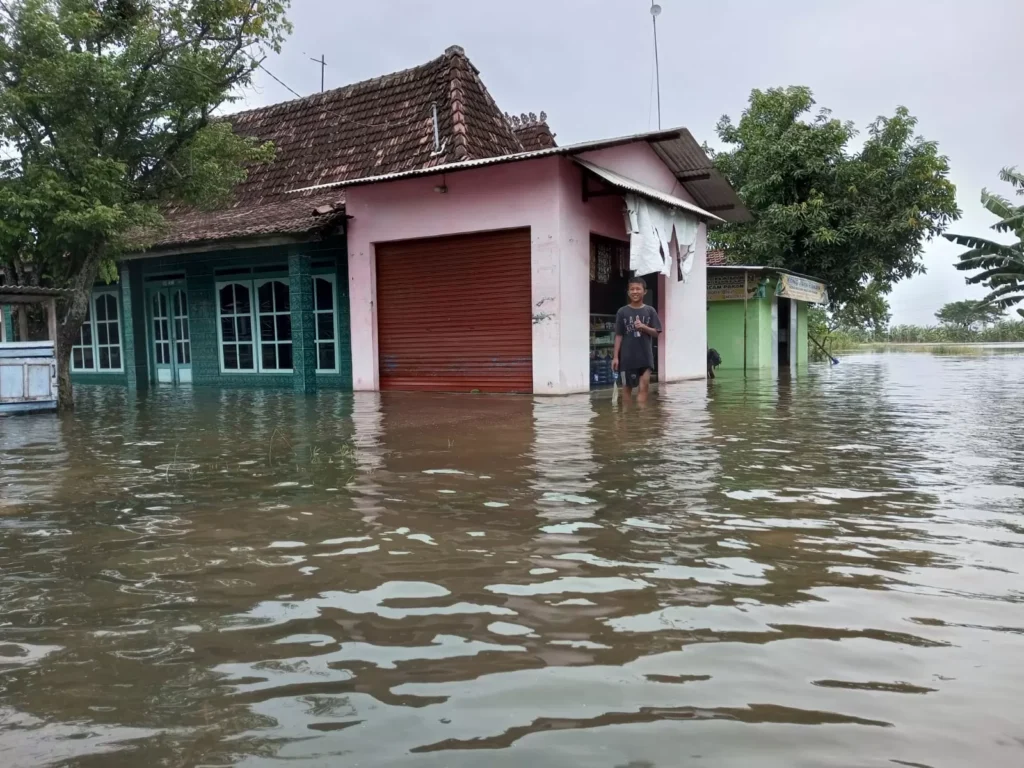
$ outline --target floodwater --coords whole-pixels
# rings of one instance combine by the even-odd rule
[[[783,382],[732,377],[666,387],[642,410],[595,398],[542,399],[466,396],[322,394],[309,400],[272,392],[162,390],[135,397],[118,388],[81,388],[76,418],[26,417],[0,421],[0,765],[7,766],[608,766],[1024,766],[1024,359],[1019,353],[944,357],[913,353],[856,356]]]

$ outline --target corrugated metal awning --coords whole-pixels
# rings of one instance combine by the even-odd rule
[[[723,221],[721,218],[685,200],[663,192],[617,173],[579,158],[574,158],[574,162],[606,183],[620,190],[637,194],[641,196],[672,207],[686,211],[706,221]]]
[[[7,303],[33,303],[66,295],[68,291],[63,289],[33,286],[7,285],[0,285],[0,305]]]
[[[321,183],[293,190],[294,194],[388,182],[537,159],[553,156],[574,156],[588,152],[640,142],[647,143],[672,172],[683,187],[704,210],[725,221],[733,222],[750,221],[750,214],[725,178],[715,169],[711,160],[686,128],[677,128],[629,136],[591,141],[501,156],[487,157],[342,181]]]
[[[712,161],[687,128],[680,128],[674,137],[668,139],[652,137],[649,144],[662,161],[669,167],[685,189],[701,207],[719,215],[728,222],[744,222],[753,220],[750,213],[727,180],[714,166]]]

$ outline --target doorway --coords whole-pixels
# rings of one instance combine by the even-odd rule
[[[183,280],[177,281],[162,281],[161,285],[149,288],[147,295],[148,330],[150,359],[153,365],[153,382],[160,384],[183,384],[192,382],[191,350],[187,292]]]
[[[612,363],[615,335],[615,320],[617,311],[628,302],[627,292],[628,282],[632,274],[629,268],[629,242],[591,234],[590,241],[590,280],[589,289],[590,313],[589,317],[590,331],[589,354],[590,358],[590,388],[595,389],[612,386],[615,377],[612,371]],[[659,308],[659,273],[643,276],[648,287],[644,302],[655,308]],[[658,381],[659,351],[658,338],[653,343],[654,365],[651,381]]]
[[[778,359],[778,370],[790,368],[793,354],[793,337],[791,331],[791,320],[794,310],[791,299],[781,297],[777,299],[778,304],[777,319]]]

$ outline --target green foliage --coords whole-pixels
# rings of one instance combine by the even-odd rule
[[[977,329],[1000,320],[1003,315],[1002,311],[996,307],[977,301],[963,300],[945,304],[935,315],[938,320],[945,325],[968,329]]]
[[[212,119],[214,110],[231,100],[234,89],[247,83],[265,50],[278,50],[288,27],[283,15],[289,0],[8,0],[0,4],[0,136],[5,152],[0,167],[0,254],[13,274],[32,272],[38,280],[61,286],[72,284],[83,265],[102,260],[108,267],[127,248],[145,246],[144,232],[154,236],[161,203],[172,200],[207,206],[223,201],[250,163],[267,161],[273,149],[232,134],[229,124]]]
[[[1024,300],[1024,206],[1013,206],[1007,199],[983,189],[981,196],[982,204],[1000,220],[991,227],[997,232],[1011,235],[1016,238],[1016,243],[1006,244],[979,237],[949,234],[945,235],[948,240],[970,249],[959,256],[956,268],[963,271],[981,271],[967,278],[968,284],[981,284],[989,288],[991,292],[981,301],[1001,311],[1014,306]],[[1014,187],[1018,195],[1024,195],[1024,175],[1011,168],[1000,172],[1000,178]],[[1024,309],[1018,308],[1017,312],[1024,318]]]
[[[817,277],[827,283],[833,311],[859,302],[858,312],[881,322],[887,312],[878,305],[896,282],[924,271],[920,256],[924,243],[943,231],[960,213],[956,206],[954,185],[948,180],[948,160],[938,152],[936,144],[915,135],[917,121],[901,106],[892,117],[880,117],[868,127],[867,138],[859,152],[849,148],[856,131],[852,123],[838,121],[825,108],[811,114],[815,104],[810,90],[804,87],[752,91],[748,107],[735,125],[727,115],[718,124],[719,138],[731,148],[715,155],[715,166],[727,177],[753,215],[754,222],[726,225],[710,233],[714,244],[744,263],[780,267]]]
[[[827,337],[826,346],[835,351],[867,344],[960,344],[981,343],[1024,342],[1024,321],[1002,320],[983,328],[967,328],[950,325],[924,327],[912,325],[900,325],[881,332],[871,332],[866,330],[848,329],[832,331]],[[814,334],[813,319],[809,329]]]
[[[884,333],[888,328],[891,317],[890,306],[880,283],[873,281],[864,286],[860,293],[843,304],[833,307],[831,314],[831,328],[846,331],[861,329],[873,334]]]
[[[87,292],[98,275],[113,280],[117,258],[127,250],[142,249],[158,235],[161,208],[170,203],[210,206],[223,202],[251,164],[270,160],[274,148],[233,134],[229,123],[213,117],[216,110],[232,100],[268,51],[278,51],[289,26],[284,15],[291,0],[0,0],[0,267],[17,282],[72,288],[58,335],[58,351],[64,356],[84,317]]]
[[[909,325],[896,326],[891,329],[884,340],[893,343],[985,343],[1008,342],[1024,342],[1024,321],[1002,320],[983,328],[968,328],[953,326],[924,327]]]

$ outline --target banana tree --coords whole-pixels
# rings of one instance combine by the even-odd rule
[[[1016,239],[1015,243],[1006,244],[975,236],[945,234],[946,239],[970,249],[960,255],[955,267],[963,271],[981,271],[968,277],[967,283],[985,285],[991,291],[980,303],[1004,310],[1024,301],[1024,206],[1014,206],[1003,196],[983,190],[980,198],[985,208],[1001,219],[991,228],[1002,234],[1012,234]],[[1024,175],[1013,167],[1000,172],[1000,179],[1013,185],[1017,195],[1024,195]],[[1024,309],[1018,308],[1017,312],[1024,318]]]

